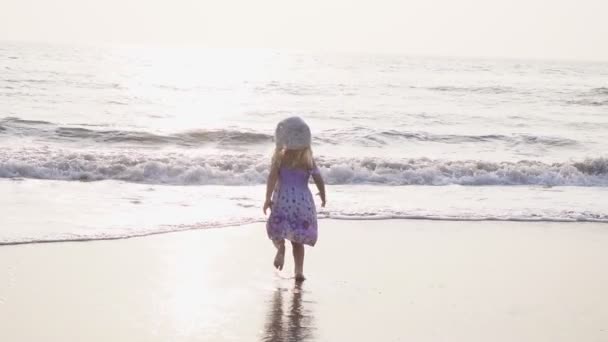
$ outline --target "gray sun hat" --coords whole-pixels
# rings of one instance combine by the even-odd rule
[[[302,149],[311,146],[311,132],[309,126],[300,117],[294,116],[283,120],[278,123],[275,132],[275,142],[277,148],[296,149]]]

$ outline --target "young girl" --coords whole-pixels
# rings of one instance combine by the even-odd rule
[[[321,206],[324,207],[326,199],[324,182],[314,161],[311,148],[311,134],[308,126],[300,117],[291,117],[278,123],[275,133],[276,148],[272,158],[271,167],[267,183],[266,199],[263,207],[264,215],[269,207],[271,211],[266,227],[268,235],[277,249],[274,265],[277,269],[282,270],[284,264],[285,246],[285,239],[291,240],[295,267],[295,281],[303,281],[304,244],[314,246],[317,240],[317,215],[313,197],[308,187],[308,180],[311,175],[318,189],[321,200]]]

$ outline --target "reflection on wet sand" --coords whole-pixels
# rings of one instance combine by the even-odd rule
[[[262,339],[265,342],[282,342],[287,341],[291,342],[302,341],[312,341],[314,328],[310,302],[303,301],[302,296],[304,291],[302,284],[296,284],[291,291],[289,289],[279,287],[273,292]],[[292,300],[284,305],[288,305],[288,309],[284,310],[283,299]],[[289,292],[292,292],[290,297]]]

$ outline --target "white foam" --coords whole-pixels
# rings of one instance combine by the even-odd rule
[[[183,185],[247,185],[262,184],[267,180],[269,160],[267,156],[252,154],[200,155],[180,153],[147,152],[127,150],[90,151],[44,148],[6,148],[0,152],[0,178],[18,177],[40,179],[89,181],[116,180],[138,183]],[[352,158],[330,159],[319,157],[317,162],[328,184],[430,185],[533,185],[556,186],[590,186],[603,187],[608,186],[608,158],[588,159],[580,162],[546,163],[535,161],[505,162],[491,162],[470,160],[456,161],[433,160],[425,158],[393,161],[376,158]]]

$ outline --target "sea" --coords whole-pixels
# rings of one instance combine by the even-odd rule
[[[0,245],[125,238],[185,230],[219,228],[266,221],[262,209],[276,123],[289,116],[300,116],[309,123],[313,136],[313,152],[327,185],[327,207],[318,209],[321,242],[326,220],[369,220],[369,229],[388,219],[418,220],[561,222],[608,222],[608,63],[538,60],[428,57],[393,54],[308,52],[261,49],[217,49],[174,47],[79,46],[0,42]]]

